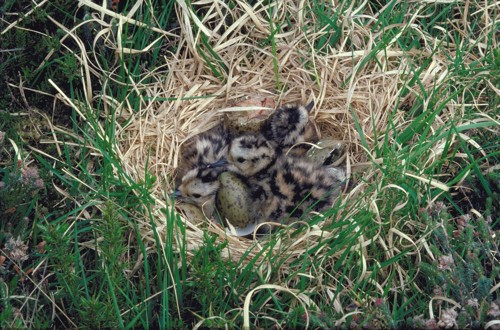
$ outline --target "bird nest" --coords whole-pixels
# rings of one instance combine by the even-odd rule
[[[153,213],[161,239],[167,230],[183,227],[188,250],[196,249],[204,244],[206,230],[228,244],[225,253],[236,260],[256,258],[265,242],[228,235],[225,229],[215,222],[197,223],[180,212],[180,222],[171,217],[174,206],[168,196],[174,189],[176,170],[182,163],[182,146],[193,137],[219,124],[224,114],[260,110],[269,110],[282,104],[315,102],[310,118],[317,126],[321,137],[330,137],[347,142],[347,156],[344,164],[348,177],[362,176],[341,197],[339,208],[351,214],[337,213],[337,217],[351,220],[360,209],[345,206],[355,200],[366,199],[366,204],[377,197],[362,195],[366,188],[375,183],[377,175],[371,150],[378,144],[376,132],[386,132],[389,115],[395,125],[405,125],[401,112],[392,110],[412,103],[412,92],[406,99],[400,97],[405,77],[410,74],[407,58],[422,56],[422,52],[403,52],[390,42],[383,52],[377,52],[369,22],[363,27],[351,20],[349,11],[338,17],[341,36],[336,48],[328,44],[330,31],[315,28],[314,17],[302,1],[275,2],[271,11],[265,3],[259,2],[253,6],[245,2],[237,2],[230,11],[221,2],[193,4],[193,8],[206,14],[198,16],[180,0],[176,9],[180,28],[164,34],[177,47],[165,50],[165,65],[147,74],[156,82],[135,86],[144,97],[138,112],[122,113],[129,123],[119,134],[121,161],[127,173],[137,182],[144,181],[144,173],[149,173],[157,177],[151,189],[154,200]],[[289,244],[296,255],[316,244],[319,236],[332,237],[338,234],[329,230],[327,226],[338,219],[330,217],[312,226],[307,227],[292,241],[282,240],[272,248],[279,250],[284,247],[279,244]],[[421,75],[424,87],[431,86],[446,70],[437,57]],[[154,240],[149,222],[144,220],[143,226],[146,239]],[[289,234],[295,227],[281,229]]]

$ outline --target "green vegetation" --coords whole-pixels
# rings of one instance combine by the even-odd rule
[[[492,1],[381,1],[299,2],[264,1],[194,2],[157,0],[119,3],[112,9],[83,0],[80,7],[66,1],[33,2],[6,0],[0,7],[0,174],[0,328],[191,328],[196,327],[307,328],[494,328],[500,321],[500,277],[499,254],[500,216],[500,123],[499,105],[500,65],[498,8]],[[301,226],[291,225],[261,240],[228,236],[214,223],[194,224],[176,210],[168,197],[180,144],[237,98],[257,94],[276,99],[276,104],[303,100],[313,94],[318,109],[314,118],[323,134],[348,141],[350,184],[336,205],[323,215],[314,215]]]

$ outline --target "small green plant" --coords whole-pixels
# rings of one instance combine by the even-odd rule
[[[30,290],[34,288],[27,278],[32,275],[36,266],[40,261],[38,253],[38,246],[31,241],[34,223],[38,217],[36,210],[38,203],[45,186],[45,182],[40,176],[38,168],[33,165],[27,166],[19,160],[8,166],[0,169],[0,293],[2,304],[0,310],[0,327],[4,328],[21,327],[26,326],[26,313],[21,312],[21,308],[28,310],[36,307],[38,302],[28,298]],[[38,326],[47,325],[48,318],[42,315],[31,317]],[[44,305],[40,302],[39,306]]]
[[[465,214],[454,218],[445,203],[437,202],[422,210],[421,219],[436,229],[431,233],[431,250],[436,259],[431,263],[423,261],[420,265],[422,272],[419,280],[429,295],[437,297],[432,308],[444,308],[446,303],[452,301],[459,307],[453,312],[448,313],[448,321],[460,328],[472,326],[476,327],[492,319],[491,311],[496,303],[496,297],[492,289],[495,282],[500,276],[500,268],[495,260],[500,256],[498,242],[494,238],[494,234],[490,227],[492,219],[479,218],[472,214]]]
[[[26,239],[31,229],[31,223],[30,218],[32,218],[37,202],[40,197],[40,192],[45,188],[45,182],[40,176],[38,168],[34,166],[25,166],[21,160],[8,167],[0,168],[0,213],[2,216],[0,219],[0,246],[10,237]]]
[[[496,47],[495,16],[498,10],[486,2],[339,1],[333,5],[318,1],[267,1],[191,2],[155,0],[134,3],[82,2],[80,8],[67,1],[35,2],[7,0],[0,5],[0,91],[0,146],[0,328],[188,328],[197,327],[324,328],[481,328],[500,318],[498,249],[499,207],[498,91],[500,52]],[[277,232],[258,240],[228,236],[214,223],[197,226],[178,215],[167,197],[177,147],[212,113],[231,106],[236,97],[259,92],[276,98],[276,105],[313,97],[319,132],[349,141],[350,186],[331,210],[314,216],[304,215],[300,228],[283,225]],[[43,112],[43,123],[34,115]]]

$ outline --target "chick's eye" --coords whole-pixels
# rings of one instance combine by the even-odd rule
[[[237,158],[237,162],[242,163],[246,160],[242,157],[238,157],[240,158]]]
[[[202,197],[201,196],[200,194],[192,194],[192,197],[197,199],[198,198]]]

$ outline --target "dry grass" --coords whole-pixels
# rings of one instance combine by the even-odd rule
[[[235,107],[242,99],[256,97],[272,98],[276,104],[316,102],[312,116],[323,137],[331,137],[348,142],[349,150],[346,165],[348,173],[360,172],[364,179],[348,194],[344,195],[344,201],[355,200],[370,186],[378,182],[377,168],[369,166],[370,162],[381,163],[372,150],[384,141],[380,138],[388,129],[389,114],[396,131],[403,131],[411,123],[403,110],[393,111],[402,105],[409,109],[416,98],[423,98],[422,90],[412,90],[404,99],[400,98],[410,76],[414,75],[409,63],[421,63],[430,56],[432,60],[419,72],[420,88],[429,91],[446,79],[451,63],[447,55],[433,48],[441,41],[421,31],[415,22],[422,14],[417,11],[411,15],[402,30],[413,29],[425,46],[421,51],[403,51],[397,47],[395,36],[384,48],[377,50],[377,42],[382,31],[371,31],[370,22],[376,23],[377,16],[356,16],[365,8],[352,6],[339,17],[342,32],[338,48],[326,46],[319,51],[311,46],[332,32],[327,29],[312,31],[314,21],[308,3],[289,1],[270,6],[258,1],[253,7],[244,2],[238,2],[233,10],[228,10],[227,5],[219,1],[209,4],[193,3],[208,12],[200,22],[182,0],[176,8],[181,30],[173,32],[157,31],[159,36],[178,46],[175,53],[165,52],[165,65],[145,74],[140,80],[132,81],[135,93],[143,99],[139,109],[132,110],[128,104],[119,104],[117,111],[126,123],[120,131],[119,153],[124,169],[137,181],[143,180],[146,170],[159,178],[152,189],[156,200],[156,215],[159,226],[168,226],[160,209],[172,207],[164,196],[174,188],[172,178],[181,158],[181,145],[194,136],[216,125],[224,112],[248,111],[256,108]],[[228,236],[222,230],[212,223],[209,229],[223,240],[228,239],[232,256],[238,260],[255,242]],[[122,34],[119,23],[115,42],[110,29],[103,29],[104,37],[116,51],[117,56],[126,57],[134,53],[147,52],[152,45],[140,50],[122,49],[114,43],[128,37]],[[450,118],[460,117],[464,104],[457,104],[452,98],[435,120],[436,127]],[[186,220],[186,238],[193,250],[203,243],[202,229]],[[218,57],[217,62],[212,58],[212,65],[219,69],[220,77],[216,77],[201,53],[208,53],[206,46],[202,46],[202,36],[206,37],[210,46]],[[277,24],[287,24],[274,38],[275,45],[262,45],[264,40],[273,34]],[[314,234],[307,232],[301,241],[304,248],[315,242]],[[428,162],[439,156],[443,149],[436,145]],[[118,104],[111,96],[103,95],[112,107]],[[374,195],[365,198],[367,203],[377,200],[376,191]],[[91,7],[103,14],[111,14],[98,6]],[[360,124],[362,137],[356,128],[355,116]],[[113,15],[123,23],[125,18],[114,12]],[[477,47],[480,53],[486,46],[478,42]],[[404,173],[418,177],[419,169],[413,169],[414,173]],[[435,188],[447,190],[446,186],[438,183]],[[155,83],[142,84],[148,77]],[[363,147],[362,138],[366,139],[368,150]],[[296,253],[301,254],[301,247],[295,246]],[[482,116],[474,121],[488,120]],[[441,97],[443,101],[448,96],[445,92]],[[145,229],[145,235],[151,235],[151,231]],[[287,18],[292,19],[291,24],[285,23]],[[87,6],[91,1],[80,1]],[[365,24],[355,22],[357,17]],[[379,187],[379,191],[391,187]],[[248,256],[253,257],[257,250]]]
[[[208,13],[200,23],[182,1],[176,9],[181,29],[168,38],[172,43],[178,45],[176,53],[165,53],[165,66],[145,74],[157,82],[146,85],[136,82],[136,91],[145,99],[133,116],[125,103],[122,112],[129,122],[120,134],[121,160],[126,171],[136,180],[142,180],[146,170],[159,178],[153,188],[156,201],[158,223],[168,227],[160,208],[171,207],[165,197],[167,192],[173,190],[172,179],[181,158],[180,151],[183,143],[219,122],[223,113],[229,111],[247,111],[252,109],[234,107],[240,99],[251,97],[273,98],[276,104],[316,102],[312,115],[322,135],[346,141],[350,147],[346,164],[348,173],[359,172],[365,179],[348,194],[344,195],[344,201],[355,200],[371,185],[376,184],[379,175],[374,167],[366,166],[369,161],[381,162],[373,153],[373,148],[384,141],[376,138],[374,132],[380,137],[387,131],[389,116],[401,102],[410,108],[415,97],[422,97],[421,92],[414,89],[404,100],[399,99],[406,80],[414,74],[410,69],[409,63],[421,63],[423,58],[433,58],[418,76],[424,90],[430,90],[444,79],[448,73],[449,59],[438,51],[431,55],[432,46],[440,41],[423,33],[414,24],[420,13],[412,15],[403,29],[415,29],[426,46],[420,51],[405,52],[397,47],[394,39],[381,51],[376,50],[377,33],[369,30],[370,24],[360,26],[352,19],[361,8],[351,8],[341,16],[342,35],[339,48],[325,47],[318,52],[311,46],[331,31],[305,31],[304,26],[314,26],[314,22],[304,22],[310,20],[308,3],[287,1],[272,8],[272,18],[267,6],[260,2],[253,6],[240,2],[230,11],[222,10],[227,6],[220,2],[202,6]],[[223,240],[228,239],[232,257],[238,259],[255,243],[246,239],[227,237],[223,230],[211,223],[210,229]],[[217,63],[213,62],[223,76],[216,78],[201,54],[203,33],[219,58]],[[203,243],[202,229],[186,220],[186,238],[193,250]],[[293,247],[296,254],[300,254],[316,240],[320,226],[308,232]],[[272,45],[261,46],[263,40],[274,33],[269,21],[282,25],[287,17],[294,21],[275,36],[275,52]],[[454,117],[461,107],[452,100],[438,116],[435,125]],[[392,121],[397,131],[401,131],[410,124],[403,110],[395,112]],[[364,148],[353,115],[359,122],[368,150]],[[376,191],[374,195],[365,198],[367,204],[377,200]],[[247,257],[252,258],[259,250],[258,246]],[[420,170],[415,168],[413,174],[418,176]],[[357,209],[348,218],[355,218]],[[365,17],[364,22],[369,22],[372,17]],[[226,24],[228,16],[233,23]],[[373,56],[378,59],[365,62]],[[437,158],[439,149],[432,154]],[[167,101],[154,101],[157,97]],[[378,187],[380,191],[391,187]],[[282,88],[277,90],[277,80]],[[396,232],[402,239],[406,236]]]
[[[272,286],[257,287],[253,290],[268,288],[291,293],[305,306],[315,305],[308,298],[288,288],[302,276],[320,279],[311,289],[334,294],[337,275],[344,275],[331,269],[334,262],[348,250],[359,255],[360,274],[347,274],[359,281],[365,279],[373,285],[374,291],[383,294],[386,286],[400,292],[411,286],[419,291],[418,284],[413,282],[419,271],[409,274],[406,263],[418,264],[422,259],[437,260],[427,242],[431,229],[411,215],[396,215],[411,199],[424,200],[430,205],[452,187],[445,183],[452,179],[452,174],[437,178],[426,176],[426,170],[433,167],[461,139],[475,148],[482,147],[459,130],[430,141],[425,151],[420,153],[417,165],[397,156],[390,158],[378,151],[389,145],[395,154],[420,145],[415,137],[401,143],[393,132],[408,132],[414,123],[409,111],[417,101],[422,103],[421,113],[438,106],[442,107],[430,122],[428,135],[438,132],[451,119],[458,128],[475,123],[498,123],[500,118],[481,112],[485,105],[482,92],[477,92],[473,103],[464,103],[467,87],[454,97],[455,89],[445,84],[454,66],[453,55],[460,46],[450,43],[441,48],[442,40],[423,31],[418,20],[427,14],[428,4],[422,1],[393,35],[386,33],[389,27],[374,28],[381,11],[373,14],[365,4],[352,3],[336,20],[341,33],[335,47],[318,45],[333,34],[330,28],[318,28],[317,17],[311,13],[311,4],[305,1],[257,2],[253,5],[238,0],[230,10],[224,1],[194,2],[191,7],[203,9],[203,15],[195,15],[186,2],[181,0],[175,5],[179,28],[170,32],[155,28],[150,30],[176,47],[164,50],[164,65],[137,77],[130,77],[131,93],[142,100],[136,108],[107,94],[94,96],[89,83],[84,83],[87,104],[75,103],[59,89],[59,99],[77,109],[91,107],[101,98],[109,112],[101,115],[109,117],[114,110],[118,121],[117,143],[114,147],[125,173],[136,182],[144,181],[146,172],[158,177],[151,189],[154,198],[153,215],[158,226],[154,229],[146,215],[137,218],[137,223],[149,248],[156,244],[154,231],[158,230],[162,239],[169,224],[167,215],[173,206],[168,199],[181,158],[180,149],[190,138],[215,126],[226,112],[253,111],[255,107],[238,106],[242,99],[264,97],[273,100],[276,105],[314,101],[313,118],[322,136],[345,141],[349,145],[345,167],[353,182],[352,188],[343,195],[336,218],[328,218],[303,230],[290,241],[291,229],[269,246],[267,242],[228,236],[223,228],[213,222],[198,225],[183,217],[188,257],[205,244],[204,230],[217,236],[219,242],[229,241],[222,256],[238,261],[242,260],[241,267],[256,260],[265,280],[271,279],[270,255],[288,252],[275,278],[285,279],[290,265],[309,251],[316,251],[312,259],[322,261],[315,268]],[[150,51],[154,43],[139,49],[120,48],[121,42],[131,36],[123,34],[125,22],[141,25],[133,20],[135,9],[126,17],[93,4],[88,0],[79,1],[96,11],[94,24],[101,24],[99,37],[114,51],[117,59],[116,67],[106,71],[99,65],[98,56],[81,59],[84,81],[88,82],[92,74],[114,78],[120,61]],[[332,254],[326,247],[325,240],[335,241],[348,227],[354,244],[343,246]],[[398,46],[398,37],[409,32],[423,45],[419,50],[406,51]],[[472,13],[484,27],[485,35],[491,31],[493,9],[486,5],[482,10]],[[477,55],[485,52],[487,44],[476,42],[462,62],[467,66],[477,60]],[[414,197],[387,174],[396,172],[398,177],[415,181]],[[462,16],[452,23],[458,33],[469,34],[465,20],[468,5],[460,7]],[[368,211],[375,215],[369,232],[357,219]],[[337,295],[332,303],[345,317],[337,321],[340,326],[349,314]],[[244,306],[245,326],[249,326],[248,305],[254,291],[250,291]],[[113,16],[117,23],[116,31],[98,16]],[[477,116],[471,118],[464,115],[464,107],[477,108]],[[407,259],[381,266],[404,251]],[[379,264],[380,274],[373,276],[371,269]],[[451,158],[466,159],[466,155],[458,153]],[[394,204],[382,205],[391,195]],[[104,128],[97,127],[95,134],[104,134]],[[383,252],[372,255],[374,245]],[[68,30],[66,34],[78,40],[77,35]],[[323,286],[322,281],[326,276],[330,285]],[[497,133],[499,127],[485,127]],[[180,249],[182,242],[178,240],[174,247]],[[413,78],[420,83],[409,86]],[[341,289],[352,293],[352,287]],[[79,111],[82,120],[86,115]],[[450,1],[435,1],[444,4]]]

